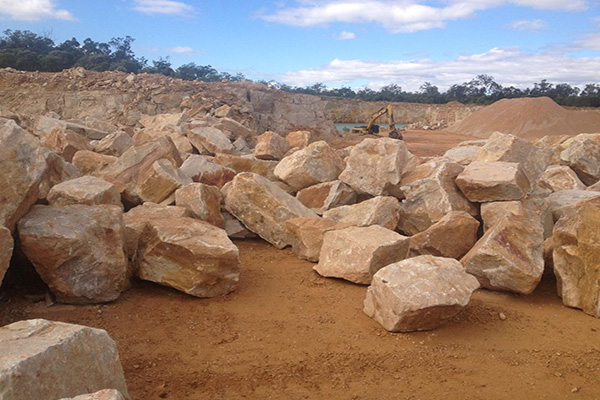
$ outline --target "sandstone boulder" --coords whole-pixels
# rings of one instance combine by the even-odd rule
[[[115,163],[118,159],[118,157],[99,154],[95,152],[86,150],[82,150],[75,153],[72,161],[74,166],[80,171],[82,175],[90,175],[98,177],[102,177],[105,171]]]
[[[274,132],[268,131],[261,134],[263,135],[258,136],[256,145],[254,148],[254,155],[257,159],[268,160],[281,160],[290,149],[289,145],[286,139]]]
[[[423,255],[389,265],[379,270],[375,275],[368,289],[364,304],[364,312],[380,324],[387,330],[393,332],[404,332],[419,331],[435,329],[448,322],[468,304],[472,294],[479,286],[478,280],[465,272],[461,264],[453,259]]]
[[[80,124],[72,122],[57,119],[46,116],[39,116],[36,120],[36,122],[32,132],[38,137],[43,138],[51,134],[53,130],[57,129],[74,133],[91,140],[98,140],[108,135],[108,132],[103,131]]]
[[[27,399],[54,400],[108,388],[113,388],[129,398],[123,371],[115,343],[104,330],[77,325],[38,319],[17,322],[0,328],[0,383],[0,396],[4,399]]]
[[[212,161],[218,164],[229,168],[233,170],[237,173],[248,172],[255,173],[273,181],[277,179],[274,174],[274,170],[278,163],[277,161],[264,160],[260,160],[252,156],[238,156],[226,154],[219,154],[214,157]]]
[[[313,134],[309,131],[295,131],[287,134],[286,139],[288,143],[290,148],[302,148],[306,147],[313,141],[312,138]]]
[[[220,153],[233,153],[234,149],[230,139],[219,129],[212,127],[199,127],[188,131],[187,136],[194,147],[200,151],[203,147],[204,148],[213,154]]]
[[[393,231],[376,225],[366,227],[349,227],[344,229],[325,232],[318,263],[313,269],[322,276],[340,278],[359,284],[370,284],[374,274],[379,270],[387,265],[403,260],[408,256],[410,238],[401,235]]]
[[[222,191],[225,198],[224,204],[226,209],[246,226],[250,230],[278,248],[283,248],[292,243],[291,239],[284,225],[285,221],[292,218],[311,217],[317,217],[316,213],[306,207],[296,199],[262,176],[251,173],[240,173],[231,182],[224,186]]]
[[[42,143],[46,148],[59,154],[67,161],[71,162],[75,153],[80,150],[86,150],[91,151],[92,147],[87,139],[73,132],[59,129],[54,129],[50,134],[42,139]]]
[[[119,131],[108,135],[105,137],[95,146],[94,151],[101,154],[109,155],[118,157],[122,155],[127,150],[135,145],[134,141],[128,134],[123,131]]]
[[[600,192],[584,190],[563,190],[550,194],[546,199],[549,208],[555,222],[559,220],[573,205],[582,200],[600,197]]]
[[[530,183],[518,163],[498,162],[480,162],[476,161],[468,165],[456,178],[456,184],[469,200],[473,202],[485,202],[509,200],[517,200],[523,198],[530,190]]]
[[[127,192],[126,198],[130,203],[135,204],[148,201],[159,203],[166,201],[177,189],[188,184],[192,183],[192,180],[166,159],[162,159],[154,162],[151,167],[144,175],[145,180],[138,180],[137,185],[130,188]],[[167,201],[168,204],[173,201]]]
[[[480,149],[480,148],[486,144],[487,140],[473,140],[469,141],[465,141],[460,143],[454,148],[450,149],[444,153],[444,157],[454,162],[458,163],[462,165],[467,165],[474,161],[475,161],[477,153]]]
[[[350,225],[361,227],[375,225],[379,225],[388,229],[394,230],[398,224],[400,208],[400,203],[395,197],[387,196],[379,196],[354,205],[342,206],[329,210],[323,213],[323,217],[327,218]]]
[[[220,188],[228,182],[232,180],[237,173],[233,169],[220,165],[209,160],[209,158],[205,156],[192,154],[184,161],[180,169],[181,171],[195,182],[216,186]]]
[[[565,190],[585,190],[586,187],[577,176],[575,172],[569,166],[561,166],[555,165],[547,168],[542,175],[538,185],[540,188],[549,190],[555,192]]]
[[[164,130],[168,128],[182,125],[187,119],[187,115],[184,113],[163,113],[159,114],[150,116],[146,116],[140,119],[139,122],[145,129],[149,129],[153,130],[158,131]]]
[[[295,218],[285,221],[285,228],[290,232],[292,251],[297,257],[313,262],[318,262],[325,232],[342,229],[348,227],[348,224],[341,223],[325,218]]]
[[[119,391],[114,389],[106,389],[93,393],[80,395],[72,398],[65,398],[60,400],[126,400]]]
[[[224,229],[226,230],[228,237],[238,239],[248,239],[255,238],[258,236],[249,230],[235,217],[225,210],[221,210],[222,215],[224,219]]]
[[[484,203],[481,206],[481,217],[483,221],[483,228],[484,232],[511,213],[521,217],[525,220],[535,220],[535,224],[541,221],[544,231],[544,238],[548,238],[552,235],[552,231],[554,224],[553,216],[547,201],[543,198],[528,198],[518,201],[507,201]]]
[[[198,183],[192,183],[179,188],[175,193],[176,205],[186,208],[190,211],[193,217],[207,222],[215,226],[222,228],[224,227],[224,219],[220,212],[221,200],[221,193],[217,187]]]
[[[322,214],[326,211],[341,206],[354,204],[357,200],[357,192],[348,185],[338,180],[314,185],[301,190],[296,194],[296,198],[306,206],[318,214]]]
[[[239,252],[237,248],[230,240],[224,230],[199,220],[191,218],[165,218],[149,221],[139,239],[138,264],[137,274],[139,278],[171,287],[188,294],[198,297],[213,297],[230,293],[238,287],[239,279]]]
[[[6,272],[9,268],[14,246],[14,243],[12,235],[9,229],[0,225],[0,287]]]
[[[54,186],[52,188],[48,194],[47,199],[50,205],[55,206],[62,206],[76,204],[90,205],[109,204],[115,205],[123,208],[119,191],[114,185],[102,179],[91,176],[85,176],[67,181]]]
[[[18,228],[20,241],[23,252],[32,263],[40,276],[48,286],[59,302],[79,304],[108,302],[117,299],[121,292],[128,288],[127,263],[123,250],[123,222],[122,211],[119,207],[111,205],[88,206],[84,205],[70,205],[61,207],[41,206],[34,206],[26,216],[19,221]]]
[[[571,167],[577,174],[583,183],[587,185],[592,185],[600,180],[600,134],[580,134],[562,143],[565,148],[560,154],[561,162]]]

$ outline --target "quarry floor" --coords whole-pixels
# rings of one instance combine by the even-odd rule
[[[392,335],[361,312],[366,288],[339,280],[322,278],[312,270],[313,264],[296,258],[289,249],[278,250],[261,240],[235,241],[240,249],[242,274],[239,290],[227,296],[211,299],[199,299],[151,283],[138,281],[114,303],[94,306],[45,305],[42,292],[32,287],[12,288],[0,298],[0,325],[23,319],[44,318],[104,328],[117,343],[131,396],[134,400],[163,399],[189,400],[204,399],[553,399],[600,398],[600,320],[563,306],[556,293],[554,277],[547,275],[533,295],[523,296],[480,290],[475,293],[470,304],[450,323],[435,331]],[[410,150],[419,155],[437,155],[464,138],[422,132],[406,134]]]

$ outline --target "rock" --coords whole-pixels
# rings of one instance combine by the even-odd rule
[[[72,161],[74,166],[80,171],[82,175],[90,175],[98,177],[102,177],[105,171],[111,167],[118,159],[117,157],[99,154],[92,151],[82,150],[75,153]]]
[[[456,178],[456,184],[469,200],[473,202],[483,202],[517,200],[522,199],[530,190],[530,183],[521,168],[519,163],[497,162],[481,162],[475,161],[468,165]]]
[[[555,225],[552,238],[554,249],[553,254],[554,270],[557,281],[558,292],[566,306],[582,309],[586,313],[595,317],[600,317],[600,272],[598,260],[600,260],[600,213],[600,197],[580,201],[565,214]]]
[[[224,219],[220,212],[221,198],[221,193],[217,187],[207,185],[200,183],[191,183],[176,190],[175,195],[176,198],[175,205],[189,209],[193,217],[207,222],[215,226],[222,228],[224,227]]]
[[[94,151],[98,153],[108,155],[115,156],[119,157],[129,149],[135,145],[134,141],[128,134],[123,131],[119,131],[108,135],[105,137],[95,146]]]
[[[214,111],[214,115],[219,118],[227,117],[232,116],[230,115],[234,113],[233,112],[232,108],[228,105],[224,105],[218,108]]]
[[[309,217],[318,217],[315,213],[306,207],[295,198],[284,191],[271,182],[259,175],[251,173],[240,173],[222,189],[225,199],[225,208],[249,229],[276,247],[283,248],[292,243],[291,239],[284,226],[285,221],[292,218]]]
[[[322,141],[318,141],[283,158],[276,167],[274,171],[275,176],[287,184],[293,189],[297,191],[319,183],[328,182],[336,180],[345,167],[344,162],[326,142]]]
[[[409,156],[408,151],[404,142],[389,138],[372,139],[368,138],[352,148],[350,154],[346,160],[346,167],[339,177],[340,180],[349,185],[360,193],[367,193],[374,196],[381,196],[388,195],[391,189],[400,183],[403,170]]]
[[[448,322],[469,303],[472,293],[480,286],[475,278],[465,272],[461,264],[456,260],[428,255],[423,255],[389,265],[379,270],[375,275],[367,291],[363,311],[390,332],[404,332],[419,331],[435,329]]]
[[[268,131],[261,134],[263,135],[258,136],[256,145],[254,148],[254,155],[257,159],[268,160],[281,160],[290,149],[289,145],[285,138],[282,137],[274,132]]]
[[[480,224],[477,220],[467,213],[463,211],[452,211],[426,230],[411,237],[410,244],[410,256],[427,255],[458,259],[465,255],[474,245],[477,241],[478,237],[478,229]]]
[[[550,194],[546,199],[549,208],[555,222],[559,220],[568,210],[571,207],[578,202],[582,200],[600,197],[600,192],[583,190],[563,190]]]
[[[273,181],[277,180],[274,174],[274,170],[278,163],[277,161],[261,160],[257,159],[252,156],[238,156],[226,154],[219,154],[214,157],[212,161],[216,163],[229,168],[233,170],[237,173],[248,172],[255,173]]]
[[[192,180],[183,173],[177,168],[167,159],[162,159],[154,162],[151,169],[145,173],[145,180],[139,181],[137,186],[128,191],[126,197],[130,203],[137,204],[147,201],[158,203],[164,202],[179,188],[188,184],[192,183]],[[169,199],[168,203],[172,202]]]
[[[11,258],[13,253],[14,243],[12,235],[9,229],[0,225],[0,287],[4,277],[10,265]]]
[[[213,154],[220,153],[234,153],[234,148],[228,137],[219,129],[212,127],[199,127],[188,131],[187,136],[194,147],[200,151],[203,147],[204,148]]]
[[[91,140],[98,140],[108,135],[108,132],[98,130],[84,125],[52,118],[45,116],[39,116],[36,121],[33,131],[36,136],[43,138],[51,134],[53,130],[57,129],[74,133]]]
[[[194,148],[190,141],[189,140],[185,135],[179,133],[175,133],[169,136],[172,138],[174,144],[180,153],[186,154],[190,154],[194,152]]]
[[[105,389],[100,391],[93,393],[81,395],[71,398],[65,398],[60,400],[126,400],[119,391],[114,389]]]
[[[238,287],[239,279],[239,252],[237,248],[230,240],[224,230],[199,220],[191,218],[163,218],[149,221],[139,239],[138,264],[137,274],[139,278],[158,283],[197,297],[213,297],[230,293]]]
[[[221,213],[224,219],[224,229],[226,230],[228,237],[238,239],[248,239],[255,238],[258,236],[249,230],[236,218],[228,212],[222,209]]]
[[[80,150],[86,150],[91,151],[92,147],[87,139],[73,132],[61,129],[54,129],[50,134],[42,139],[42,143],[46,148],[59,154],[67,161],[71,162],[75,153]]]
[[[144,128],[156,131],[161,131],[169,128],[170,127],[176,127],[182,125],[187,119],[187,115],[184,113],[163,113],[159,114],[150,116],[146,116],[140,119],[139,122]]]
[[[467,199],[455,184],[456,177],[462,172],[464,167],[459,164],[447,160],[433,159],[418,166],[403,177],[400,189],[405,198],[401,204],[399,224],[398,229],[411,236],[424,231],[440,220],[451,211],[464,211],[473,216],[478,216],[478,208]]]
[[[290,148],[302,148],[307,147],[313,140],[311,131],[295,131],[287,134],[286,139]]]
[[[255,132],[251,129],[244,125],[239,122],[227,117],[222,117],[224,118],[219,118],[217,124],[214,126],[222,131],[232,139],[242,138],[252,145],[254,144],[254,140]]]
[[[366,227],[349,227],[344,229],[325,232],[318,263],[313,269],[323,276],[341,278],[359,284],[370,284],[373,276],[376,272],[387,265],[405,259],[408,255],[410,238],[401,235],[393,231],[376,225]]]
[[[565,148],[563,143],[572,138],[572,135],[547,135],[533,142],[536,146],[548,149],[552,153],[552,157],[550,161],[550,165],[556,165],[560,164],[560,154]]]
[[[67,181],[54,186],[48,194],[47,200],[51,206],[62,206],[76,204],[90,205],[109,204],[116,205],[123,208],[119,191],[115,186],[108,182],[92,176],[85,176]]]
[[[338,222],[342,222],[350,225],[362,227],[374,225],[379,225],[389,229],[394,230],[398,223],[400,206],[400,202],[395,197],[387,196],[379,196],[354,205],[342,206],[329,210],[323,213],[323,217],[331,219]]]
[[[192,154],[184,161],[180,169],[181,171],[195,182],[216,186],[220,188],[233,179],[237,173],[235,170],[210,161],[206,156]]]
[[[483,222],[483,228],[484,232],[511,213],[528,220],[532,219],[536,221],[535,223],[541,222],[544,229],[544,238],[551,237],[554,223],[551,211],[546,200],[538,198],[529,198],[519,201],[508,201],[484,203],[481,206],[481,215]]]
[[[462,165],[467,165],[476,160],[476,155],[480,148],[486,144],[488,140],[471,140],[469,141],[465,141],[460,143],[455,147],[446,151],[443,157]]]
[[[563,190],[585,190],[586,186],[581,181],[570,167],[566,166],[559,166],[555,165],[547,168],[542,175],[538,185],[540,187],[555,192]]]
[[[338,180],[314,185],[301,190],[297,193],[296,198],[306,206],[318,214],[322,214],[326,211],[341,206],[354,204],[357,200],[357,192],[348,185]]]
[[[600,180],[600,134],[580,134],[570,139],[563,143],[564,150],[560,153],[560,158],[561,162],[571,167],[576,173],[584,184],[588,185],[592,185]]]
[[[0,391],[3,399],[41,399],[54,400],[108,388],[113,388],[129,398],[123,371],[115,343],[104,330],[78,325],[49,321],[41,319],[35,319],[16,322],[0,328],[0,382],[4,382]]]
[[[548,273],[549,274],[553,274],[554,266],[553,258],[554,244],[552,236],[548,237],[550,238],[545,239],[544,244],[544,251],[543,249],[545,267],[544,274]]]
[[[46,198],[51,188],[57,184],[80,177],[82,175],[75,166],[67,162],[59,155],[53,152],[48,152],[46,160],[48,168],[47,169],[44,178],[40,183],[38,197],[39,201]]]
[[[478,279],[482,287],[494,290],[509,291],[524,294],[530,294],[537,286],[541,279],[544,270],[543,249],[543,229],[540,222],[531,219],[525,220],[520,216],[508,215],[491,227],[475,245],[461,260],[467,271]]]
[[[61,207],[35,206],[18,223],[19,238],[23,252],[32,263],[40,276],[48,286],[59,302],[76,304],[101,303],[116,300],[122,291],[128,289],[127,263],[123,250],[123,222],[122,211],[119,207],[111,205],[88,206],[84,205],[71,205]]]
[[[293,239],[291,244],[293,253],[300,258],[313,262],[318,262],[323,240],[324,234],[329,231],[342,229],[348,227],[348,224],[341,223],[325,218],[294,218],[286,221],[285,226]]]

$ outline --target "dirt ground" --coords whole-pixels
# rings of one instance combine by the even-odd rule
[[[476,292],[467,308],[450,323],[435,331],[405,334],[390,334],[361,311],[366,288],[339,280],[322,278],[312,270],[313,264],[297,259],[289,249],[279,250],[260,240],[234,242],[240,248],[242,272],[240,290],[227,296],[211,299],[198,299],[165,287],[138,281],[114,303],[94,306],[45,305],[42,290],[31,287],[12,288],[0,299],[0,325],[23,319],[43,318],[87,325],[105,329],[117,343],[132,399],[356,399],[587,399],[600,398],[600,321],[577,310],[564,307],[557,296],[553,276],[546,276],[538,289],[529,297],[482,290]],[[426,137],[406,135],[413,152],[428,141]]]

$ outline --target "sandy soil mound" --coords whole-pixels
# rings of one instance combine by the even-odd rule
[[[591,133],[600,132],[600,112],[593,110],[570,110],[563,108],[547,97],[538,98],[503,99],[467,117],[461,121],[447,128],[447,132],[486,138],[496,131],[513,134],[522,138],[529,139],[539,138],[548,135],[575,135],[581,133]]]

